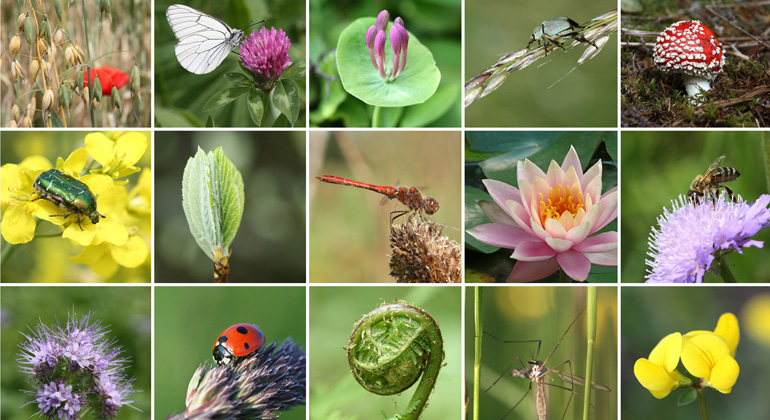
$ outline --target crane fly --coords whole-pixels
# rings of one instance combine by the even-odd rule
[[[585,387],[586,383],[585,379],[572,373],[571,360],[566,360],[549,369],[546,365],[568,332],[585,310],[585,307],[571,323],[546,358],[542,361],[538,360],[542,340],[523,340],[517,341],[503,340],[485,331],[485,334],[503,343],[538,343],[537,354],[525,364],[518,356],[510,363],[508,367],[484,392],[488,391],[507,373],[514,377],[527,379],[531,380],[527,391],[519,400],[501,419],[506,418],[526,397],[532,389],[532,384],[535,383],[535,396],[536,408],[539,420],[547,420],[547,405],[545,387],[546,385],[570,391],[570,395],[564,413],[561,418],[564,419],[573,395],[575,386]],[[570,387],[563,386],[546,382],[546,378],[552,381],[553,375],[545,376],[552,373],[561,380],[571,385]],[[591,388],[603,391],[610,392],[612,389],[591,380]],[[556,369],[566,365],[570,372],[561,371]],[[512,368],[518,360],[522,368]]]

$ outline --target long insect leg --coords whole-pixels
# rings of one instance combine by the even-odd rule
[[[536,358],[539,356],[539,352],[541,347],[542,340],[537,339],[535,340],[503,340],[491,334],[486,331],[483,331],[483,333],[503,343],[532,343],[537,342],[538,344],[538,348]]]
[[[509,414],[513,412],[518,405],[525,399],[532,389],[532,382],[529,382],[529,387],[527,391],[508,412],[506,412],[504,416],[499,420],[501,420],[505,419]]]
[[[544,360],[542,364],[543,365],[545,365],[548,361],[554,352],[558,347],[568,332],[585,310],[585,306],[581,311],[567,328],[562,336],[556,344],[548,355]]]
[[[486,393],[487,392],[502,379],[505,375],[510,373],[515,362],[518,360],[519,362],[522,366],[522,368],[526,369],[526,367],[521,359],[517,356],[514,360],[513,359],[506,369],[487,389],[482,392]]]

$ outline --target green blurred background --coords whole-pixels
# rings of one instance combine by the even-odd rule
[[[155,290],[155,383],[156,387],[154,413],[156,419],[163,419],[174,413],[184,412],[187,386],[194,372],[201,363],[213,364],[212,355],[213,343],[225,329],[236,323],[251,323],[256,325],[265,333],[266,345],[276,341],[280,343],[290,337],[305,350],[306,347],[306,312],[305,287],[171,287],[157,286]],[[300,406],[281,413],[280,419],[305,419],[305,406]]]
[[[181,187],[184,167],[200,146],[206,154],[220,146],[242,174],[246,198],[242,221],[232,246],[230,282],[266,282],[275,283],[305,282],[305,133],[301,132],[156,132],[158,142],[154,155],[164,164],[156,166],[155,181],[155,217],[159,222],[156,226],[156,282],[213,282],[213,262],[198,246],[191,234],[182,207]]]
[[[461,0],[387,0],[375,2],[364,2],[321,0],[310,0],[310,59],[325,73],[333,76],[337,75],[335,56],[331,51],[337,47],[339,35],[351,23],[360,17],[376,17],[383,9],[389,12],[391,21],[400,16],[404,21],[406,29],[417,37],[431,52],[441,73],[441,81],[432,103],[430,99],[425,103],[404,108],[404,119],[421,120],[420,124],[411,125],[435,127],[460,127],[462,111],[461,90],[461,32],[462,28],[461,13]],[[345,92],[340,81],[326,83],[326,79],[311,73],[309,102],[311,126],[366,127],[371,125],[372,107]],[[383,108],[382,124],[386,124],[389,108]],[[407,116],[412,112],[417,112],[420,116]],[[323,62],[319,62],[319,58],[326,53]]]
[[[460,288],[452,286],[440,287],[421,286],[407,287],[333,287],[317,286],[310,288],[310,339],[312,344],[310,369],[311,419],[325,420],[340,419],[362,419],[389,418],[406,407],[414,392],[416,385],[399,395],[381,396],[367,392],[356,381],[351,373],[343,346],[347,345],[355,323],[365,315],[385,303],[401,300],[424,309],[438,322],[444,342],[445,359],[434,390],[431,394],[421,419],[456,419],[461,417],[462,397],[460,393],[461,385],[461,309]]]
[[[2,267],[2,283],[40,282],[81,282],[88,283],[105,281],[85,265],[72,263],[69,259],[83,251],[83,247],[74,245],[68,240],[52,237],[39,237],[30,242],[16,246],[12,256]],[[92,132],[64,131],[18,131],[16,132],[3,132],[0,147],[0,161],[3,165],[11,163],[18,164],[30,156],[44,156],[55,167],[58,156],[65,160],[76,149],[85,147],[84,138]],[[107,281],[116,283],[127,282],[150,282],[151,272],[151,254],[143,265],[133,269],[122,267]],[[150,133],[145,132],[148,143],[145,153],[135,166],[147,169],[151,168],[152,144]],[[40,223],[36,235],[52,234],[58,229],[60,237],[61,230],[48,223]],[[139,179],[141,172],[120,179],[130,181],[127,187],[129,191],[135,186]],[[89,158],[86,165],[93,163],[97,168],[101,165]],[[11,246],[0,238],[4,249]],[[150,237],[147,231],[147,244],[150,248]]]
[[[115,339],[122,348],[121,356],[130,358],[125,371],[126,378],[137,378],[132,387],[138,391],[134,396],[137,401],[131,404],[142,412],[124,406],[120,409],[118,418],[122,420],[149,419],[152,395],[151,382],[151,294],[149,286],[100,287],[18,287],[2,286],[0,300],[1,327],[0,338],[2,342],[1,361],[3,367],[0,376],[2,384],[2,404],[0,418],[24,420],[33,416],[38,410],[37,404],[23,405],[32,398],[20,391],[33,389],[26,382],[26,376],[19,372],[17,362],[19,346],[25,340],[21,333],[30,334],[32,329],[41,322],[50,327],[58,322],[65,327],[69,314],[76,313],[79,320],[89,312],[93,314],[92,321],[101,320],[110,332],[106,336],[107,340]]]
[[[388,265],[390,251],[389,242],[390,212],[407,209],[395,199],[383,201],[384,196],[378,193],[348,186],[325,183],[314,179],[319,175],[333,175],[377,185],[414,186],[420,188],[424,196],[435,197],[441,208],[428,219],[446,226],[443,233],[453,240],[460,242],[461,212],[461,187],[460,174],[457,168],[461,161],[460,134],[456,132],[312,132],[310,136],[309,186],[310,190],[310,282],[343,283],[395,282]],[[400,216],[395,223],[405,223],[408,216]]]
[[[177,61],[174,50],[177,41],[166,19],[165,13],[169,5],[180,2],[176,0],[159,0],[154,2],[155,36],[154,60],[155,71],[154,75],[155,91],[154,126],[183,127],[203,126],[209,114],[201,112],[204,105],[214,93],[234,85],[223,76],[229,72],[240,72],[239,56],[232,52],[216,70],[204,75],[196,75],[185,70]],[[248,25],[264,19],[265,23],[252,26],[243,32],[247,36],[262,27],[282,29],[291,41],[289,55],[294,63],[305,59],[306,5],[304,0],[186,0],[182,3],[222,20],[231,28],[242,30]],[[254,126],[248,114],[244,95],[229,105],[211,111],[215,125],[221,127]],[[300,104],[300,114],[295,126],[304,128],[306,119],[305,106],[305,84],[303,79],[298,81]]]
[[[473,127],[600,127],[617,126],[618,76],[617,33],[615,33],[597,56],[580,65],[569,75],[549,89],[547,88],[574,68],[586,47],[582,46],[572,49],[562,57],[562,50],[555,51],[527,68],[513,72],[498,90],[475,102],[466,109],[466,126]],[[495,63],[501,56],[518,49],[526,48],[535,27],[546,20],[564,16],[582,24],[617,7],[615,1],[605,0],[574,1],[566,0],[553,0],[534,3],[526,1],[492,0],[466,7],[465,82]]]
[[[586,305],[586,287],[536,287],[482,286],[482,330],[494,335],[502,340],[543,340],[538,355],[536,343],[502,343],[484,333],[482,341],[479,414],[481,419],[501,419],[527,391],[530,381],[503,374],[518,355],[525,364],[536,355],[538,360],[544,361],[571,323]],[[597,287],[597,333],[594,345],[594,367],[592,380],[610,388],[611,392],[592,390],[592,408],[588,417],[596,420],[617,419],[617,287]],[[587,313],[583,313],[568,332],[545,366],[553,368],[564,360],[570,360],[573,374],[585,378]],[[475,332],[474,319],[474,287],[469,287],[466,292],[465,305],[465,375],[469,394],[473,395],[474,338]],[[566,420],[582,418],[582,399],[575,395],[565,413],[565,408],[570,395],[569,391],[547,386],[550,400],[549,418],[558,419],[564,415]],[[506,419],[536,419],[534,384],[533,390]],[[569,384],[556,379],[552,384],[570,387]],[[502,374],[504,376],[488,392],[484,393]],[[556,370],[570,372],[566,364]],[[581,397],[585,388],[575,387]],[[473,405],[472,396],[468,406],[470,411]],[[521,368],[517,360],[513,367]]]
[[[634,364],[638,358],[647,358],[652,350],[665,336],[674,332],[686,333],[693,330],[714,330],[720,316],[725,312],[733,312],[738,318],[741,330],[740,342],[737,348],[735,358],[740,367],[740,375],[730,394],[722,394],[710,387],[704,390],[709,417],[713,419],[770,419],[770,406],[766,403],[770,389],[767,379],[770,375],[767,355],[770,350],[770,292],[767,288],[749,287],[712,287],[623,287],[621,291],[622,308],[621,325],[622,370],[621,417],[625,420],[700,418],[697,402],[681,407],[677,407],[677,400],[683,391],[677,389],[664,399],[658,400],[639,384],[633,373]],[[677,369],[684,375],[686,371],[680,363]]]
[[[494,179],[514,186],[518,186],[517,163],[526,158],[546,172],[552,160],[561,165],[570,149],[574,147],[581,161],[582,169],[586,171],[601,159],[602,165],[602,195],[617,185],[617,132],[581,131],[564,132],[556,131],[467,131],[465,137],[465,229],[490,222],[479,206],[479,200],[492,200],[482,182],[485,179]],[[512,271],[515,261],[511,258],[512,250],[485,244],[466,233],[465,238],[466,253],[465,282],[504,282]],[[617,282],[617,267],[592,266],[587,282]],[[617,231],[617,219],[604,227],[601,231]],[[560,281],[558,272],[538,282],[551,282]]]
[[[653,226],[657,226],[656,220],[663,212],[663,207],[671,209],[671,201],[681,194],[685,196],[694,177],[703,173],[720,155],[727,155],[721,166],[735,167],[742,174],[738,179],[727,184],[735,193],[752,202],[768,190],[764,166],[760,132],[736,131],[710,132],[706,131],[672,132],[635,131],[622,133],[621,164],[622,169],[621,192],[622,209],[621,220],[621,261],[623,282],[642,282],[648,268],[644,263],[648,257],[648,238]],[[743,255],[733,253],[726,258],[738,282],[767,282],[770,277],[770,259],[766,258],[767,250],[753,247],[743,249]],[[763,230],[754,239],[762,241],[770,241],[770,232]],[[703,281],[722,282],[721,278],[707,272]]]

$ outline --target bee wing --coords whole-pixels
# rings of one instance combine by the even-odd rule
[[[724,160],[726,156],[722,155],[715,160],[704,173],[703,175],[704,177],[708,174],[715,170]]]

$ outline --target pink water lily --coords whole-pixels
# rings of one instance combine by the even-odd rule
[[[514,250],[511,258],[518,260],[507,281],[522,282],[534,281],[546,277],[560,269],[573,280],[585,281],[593,264],[604,266],[617,266],[618,236],[615,230],[592,235],[617,218],[618,191],[616,186],[602,195],[602,168],[601,160],[584,173],[575,148],[571,147],[561,166],[552,160],[546,174],[529,160],[519,161],[517,167],[518,189],[499,181],[488,179],[483,181],[495,203],[479,203],[492,223],[479,225],[467,231],[474,237],[484,243]]]

